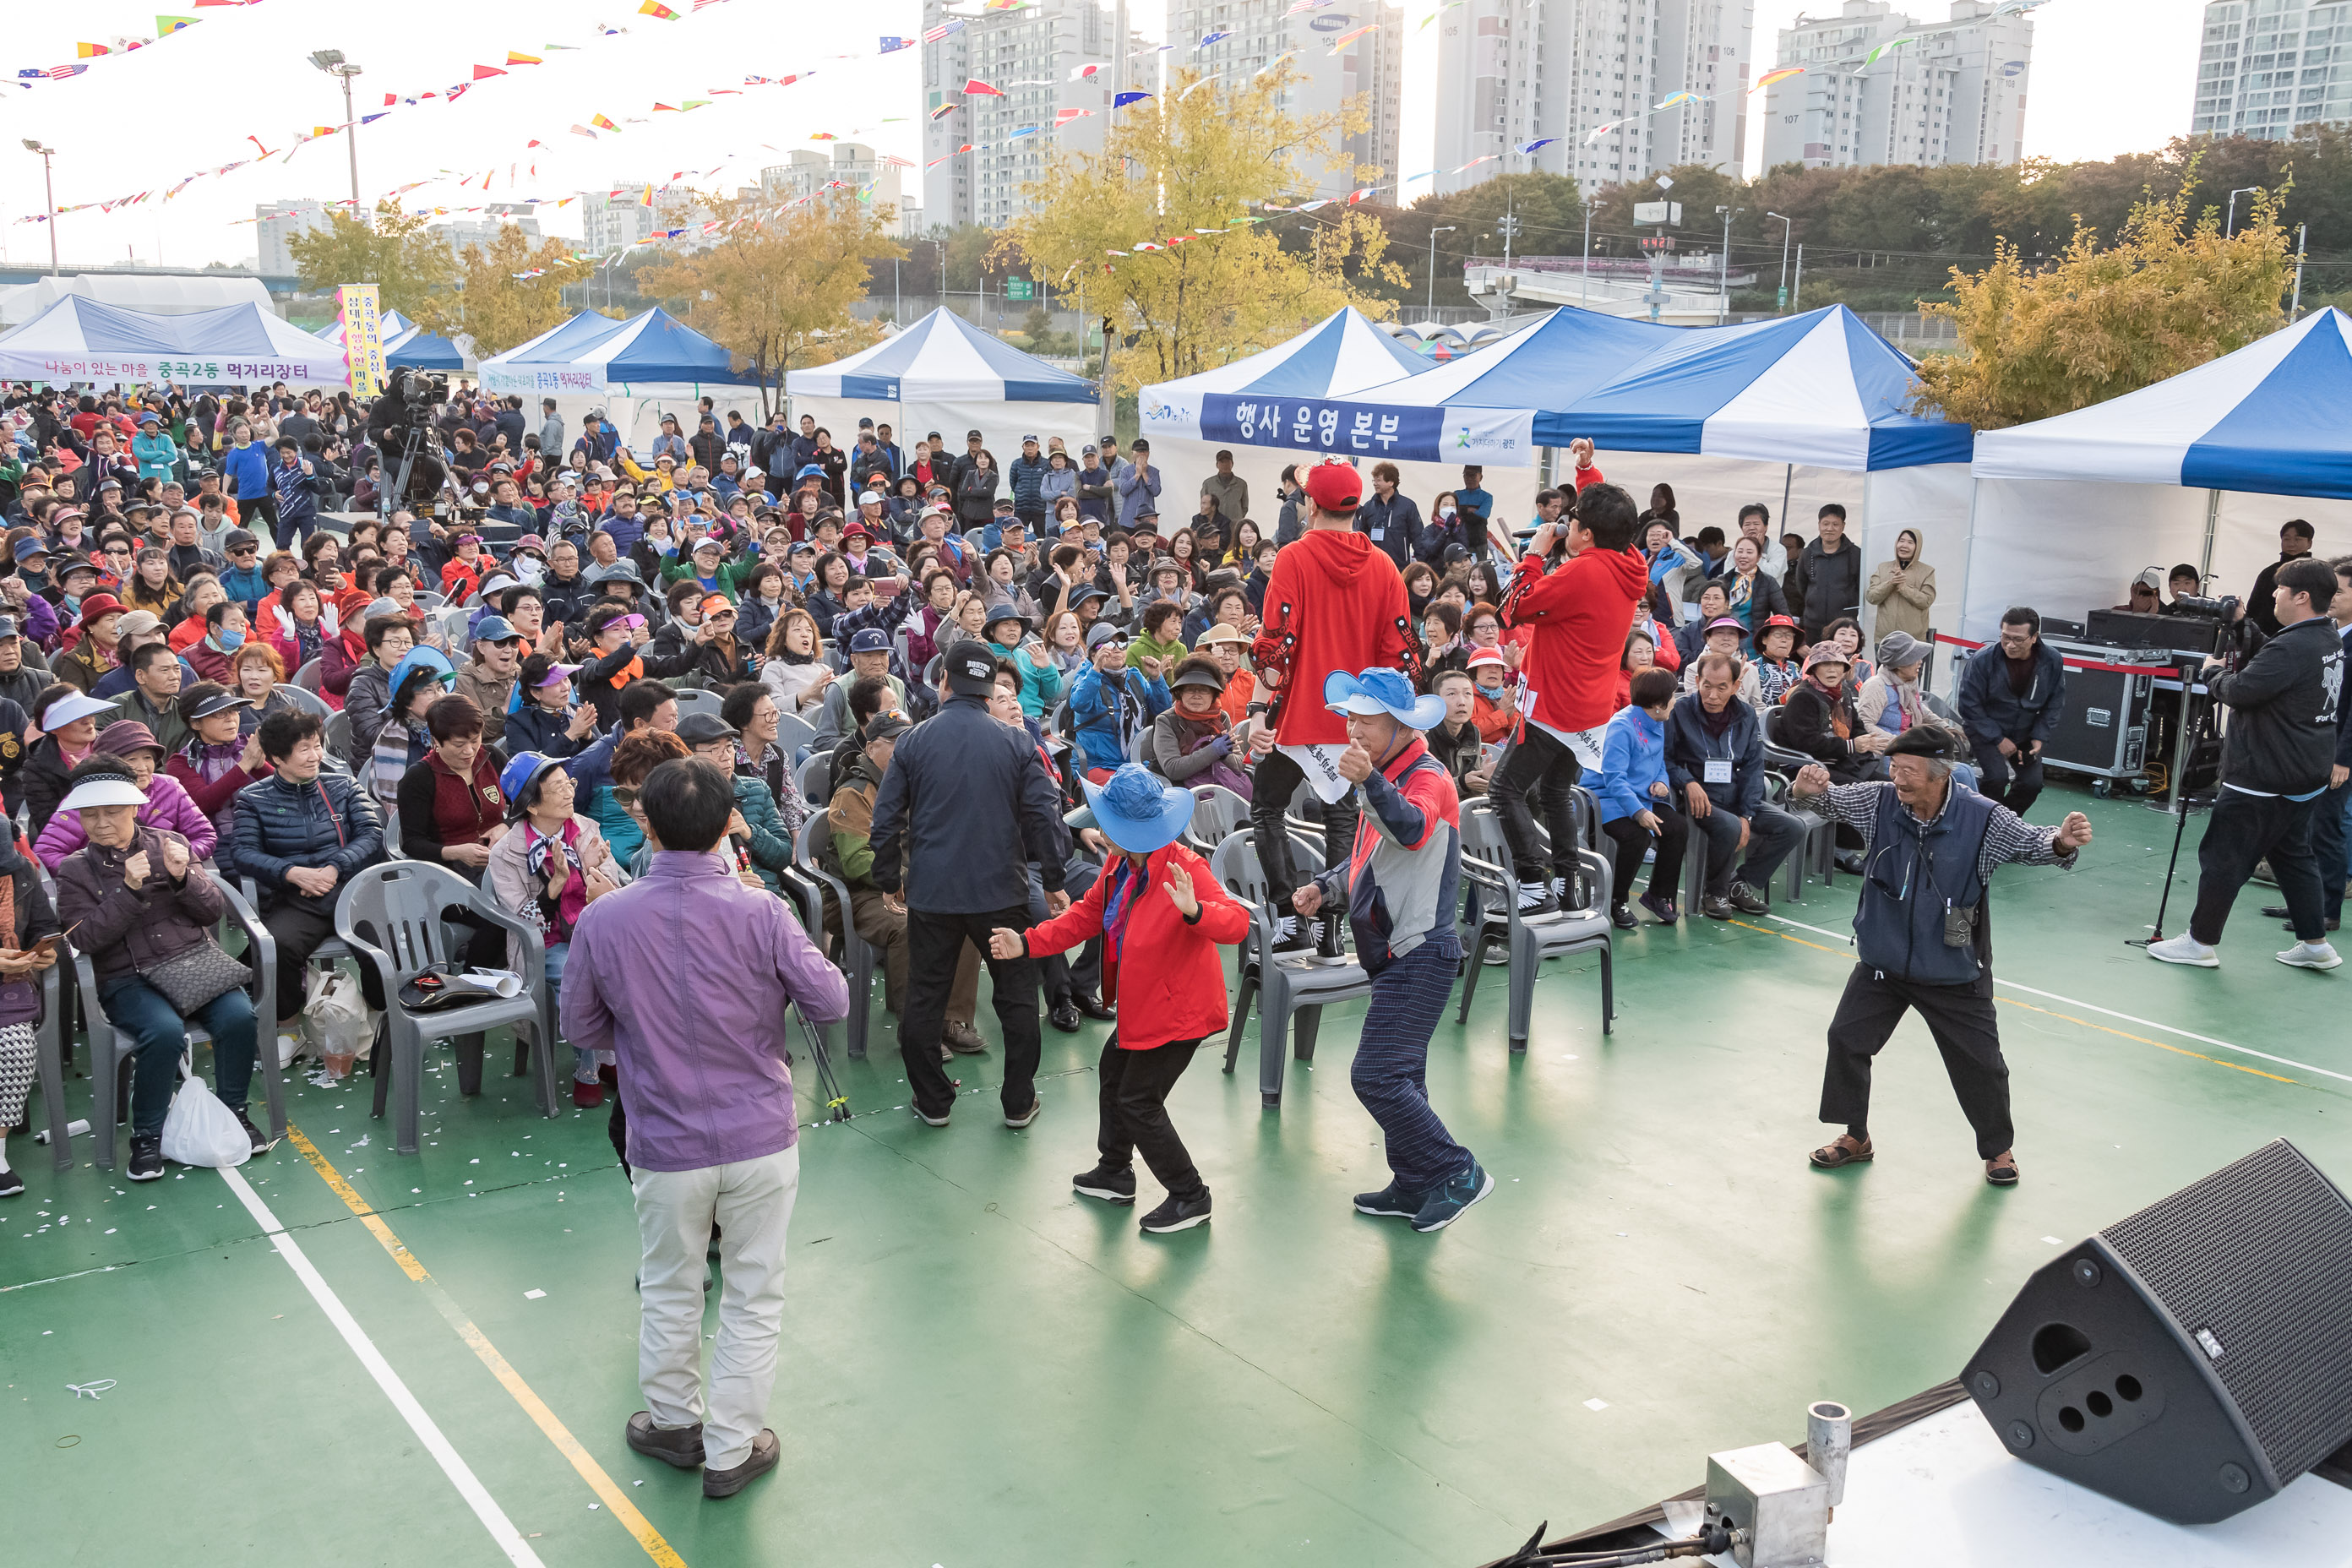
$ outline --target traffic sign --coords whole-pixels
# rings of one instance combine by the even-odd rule
[[[1034,297],[1033,284],[1029,279],[1015,277],[1005,279],[1005,297],[1012,300],[1028,300]]]

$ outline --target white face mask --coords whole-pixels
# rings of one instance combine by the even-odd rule
[[[1448,518],[1455,515],[1455,509],[1452,504],[1440,507],[1437,510],[1437,515],[1441,518]]]

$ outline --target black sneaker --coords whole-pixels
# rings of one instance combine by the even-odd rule
[[[164,1173],[164,1163],[161,1152],[161,1140],[159,1135],[134,1135],[131,1142],[131,1152],[126,1170],[127,1178],[134,1182],[142,1182],[159,1179]]]
[[[1208,1190],[1203,1186],[1195,1196],[1187,1199],[1171,1196],[1142,1218],[1139,1224],[1141,1231],[1151,1234],[1163,1234],[1185,1229],[1208,1221],[1211,1216],[1211,1198]]]
[[[0,1198],[14,1196],[24,1191],[23,1179],[12,1169],[0,1169]]]
[[[1132,1205],[1136,1197],[1136,1178],[1131,1168],[1110,1171],[1098,1163],[1096,1167],[1072,1179],[1073,1189],[1078,1194],[1115,1205]]]
[[[1342,955],[1342,924],[1339,917],[1329,915],[1319,915],[1314,918],[1313,928],[1314,947],[1318,956],[1335,958]]]
[[[1307,920],[1296,915],[1283,915],[1276,918],[1272,949],[1276,954],[1305,951],[1315,945]]]
[[[1635,930],[1640,923],[1626,903],[1620,902],[1612,904],[1610,917],[1612,926],[1621,930]]]
[[[1422,1193],[1402,1189],[1393,1178],[1387,1187],[1378,1192],[1359,1194],[1353,1198],[1353,1205],[1357,1212],[1381,1216],[1413,1217],[1421,1212],[1424,1201]]]
[[[267,1152],[274,1146],[275,1139],[260,1130],[251,1121],[246,1110],[241,1108],[233,1112],[241,1127],[247,1132],[250,1141],[251,1155],[257,1158]]]
[[[1448,1226],[1464,1210],[1490,1194],[1495,1186],[1494,1178],[1475,1161],[1467,1169],[1430,1193],[1413,1219],[1412,1227],[1419,1232],[1433,1232]]]
[[[1066,1034],[1076,1032],[1081,1026],[1080,1015],[1076,1007],[1069,1001],[1066,1000],[1055,1005],[1048,1013],[1048,1020],[1056,1030]]]
[[[1769,913],[1769,905],[1757,890],[1743,881],[1735,879],[1731,885],[1727,900],[1733,909],[1744,913],[1759,916]]]

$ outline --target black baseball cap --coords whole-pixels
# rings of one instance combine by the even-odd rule
[[[976,641],[966,640],[956,643],[948,651],[944,666],[950,689],[953,694],[985,698],[992,693],[996,671],[996,658],[987,646]]]

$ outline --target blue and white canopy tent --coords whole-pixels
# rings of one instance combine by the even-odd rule
[[[2276,558],[2278,527],[2292,517],[2314,522],[2323,557],[2352,538],[2352,318],[2331,307],[2235,352],[2150,386],[2066,415],[1979,436],[1973,467],[1977,489],[1964,626],[1969,637],[1989,637],[2007,604],[2030,604],[2046,613],[2078,619],[2085,609],[2127,602],[2130,579],[2144,567],[2192,563],[2209,576],[2209,593],[2244,595],[2260,568]]]
[[[281,381],[295,389],[342,387],[347,375],[341,353],[254,303],[181,314],[157,314],[108,305],[71,293],[58,299],[29,321],[0,336],[0,379],[106,386],[151,383],[201,388],[265,385]]]
[[[540,399],[552,397],[574,436],[586,411],[602,407],[632,447],[646,447],[663,413],[677,416],[683,434],[693,435],[700,396],[713,397],[722,431],[730,408],[756,426],[772,394],[748,374],[733,370],[729,351],[657,307],[623,321],[586,311],[512,349],[482,360],[478,372],[484,391],[523,397],[527,416],[536,422]]]
[[[964,432],[978,427],[1001,468],[1018,456],[1021,437],[1062,437],[1075,463],[1082,447],[1100,434],[1096,384],[1014,348],[943,307],[908,324],[904,331],[840,362],[787,373],[786,388],[794,422],[804,414],[830,431],[836,447],[854,447],[861,416],[889,424],[901,452],[936,429],[952,454],[964,451]]]
[[[395,310],[385,310],[381,318],[384,337],[385,363],[389,367],[460,373],[465,369],[465,357],[455,342],[427,331]],[[341,351],[343,344],[343,325],[340,319],[317,331],[316,336]]]

